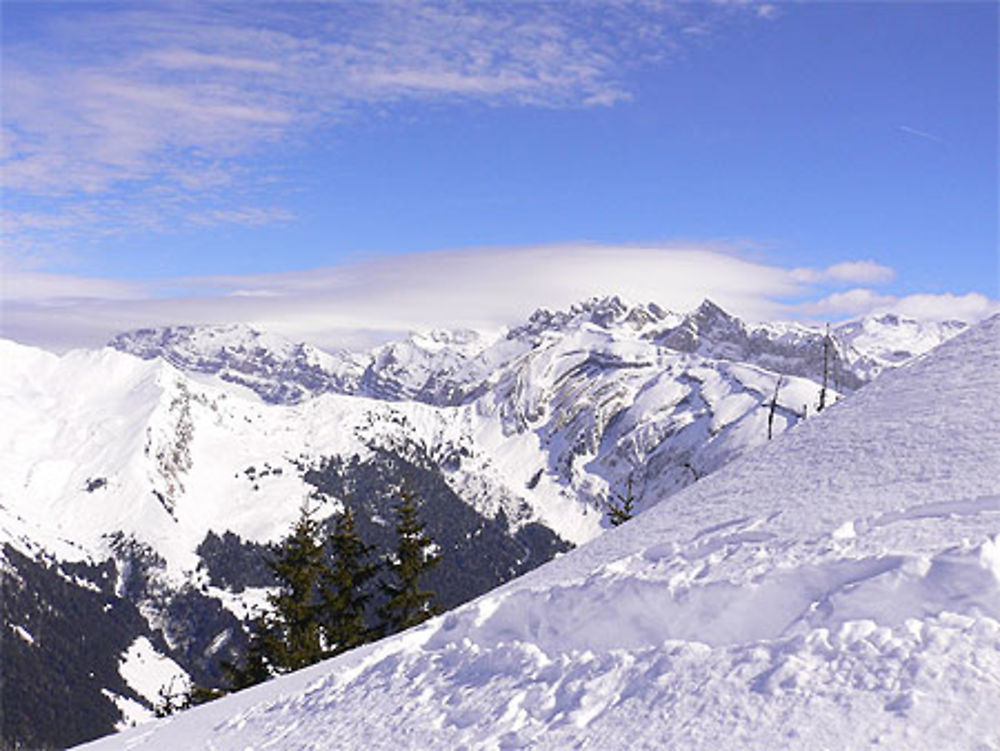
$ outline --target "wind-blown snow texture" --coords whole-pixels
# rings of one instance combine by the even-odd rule
[[[222,749],[433,748],[864,748],[949,749],[1000,748],[1000,495],[1000,317],[995,317],[903,368],[888,373],[854,396],[647,511],[637,519],[461,608],[402,635],[186,713],[86,746],[90,749],[201,748]]]

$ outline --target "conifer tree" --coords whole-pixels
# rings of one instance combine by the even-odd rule
[[[394,558],[387,565],[390,581],[382,583],[382,588],[388,599],[380,609],[381,629],[384,634],[399,632],[418,624],[440,611],[434,602],[434,593],[420,588],[420,580],[423,574],[438,564],[440,556],[430,553],[433,543],[424,531],[424,524],[419,520],[416,500],[410,492],[403,491],[396,512],[397,549]]]
[[[193,684],[186,695],[183,708],[186,709],[213,701],[226,695],[227,691],[223,689],[208,687],[196,684]]]
[[[325,564],[319,526],[305,503],[291,534],[282,544],[276,559],[270,565],[279,583],[279,591],[267,597],[274,610],[273,619],[263,631],[263,652],[271,666],[278,672],[289,672],[315,663],[323,657],[318,614],[319,606],[319,587]]]
[[[371,640],[373,635],[366,625],[365,616],[366,606],[371,597],[368,584],[378,571],[378,566],[371,561],[373,547],[364,543],[356,529],[351,509],[345,506],[329,539],[333,563],[324,572],[322,579],[322,610],[321,626],[329,655],[338,654]]]
[[[632,490],[632,481],[631,478],[627,481],[627,490],[625,494],[615,493],[615,501],[606,502],[610,523],[614,526],[618,526],[634,517],[634,505],[635,499]]]
[[[227,662],[222,662],[222,668],[229,686],[229,691],[237,691],[263,682],[272,677],[267,658],[268,652],[273,652],[273,645],[276,639],[273,633],[273,627],[269,619],[263,615],[258,615],[251,624],[250,633],[250,639],[246,655],[240,664]]]

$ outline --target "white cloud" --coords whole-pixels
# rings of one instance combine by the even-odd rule
[[[846,316],[896,304],[931,311],[935,302],[950,317],[962,317],[997,305],[982,296],[897,298],[862,288],[836,293],[812,302],[789,304],[785,301],[821,294],[822,287],[803,279],[802,271],[751,260],[724,246],[644,247],[569,244],[537,247],[465,249],[383,257],[345,266],[296,272],[172,279],[142,287],[135,285],[86,280],[40,274],[12,276],[9,286],[20,290],[4,308],[4,335],[52,347],[100,344],[116,332],[135,327],[187,323],[246,321],[327,347],[383,339],[409,331],[443,327],[495,328],[521,321],[538,307],[562,308],[591,296],[618,294],[634,302],[653,302],[677,310],[689,310],[707,296],[735,313],[752,320],[805,316]]]
[[[815,301],[800,303],[789,308],[800,315],[826,317],[852,317],[876,313],[891,312],[920,319],[935,320],[960,320],[972,323],[1000,312],[1000,303],[979,293],[969,293],[962,295],[947,293],[928,293],[914,294],[901,297],[879,293],[867,288],[857,288],[832,294]]]
[[[808,315],[829,317],[834,316],[863,314],[881,307],[886,307],[897,299],[888,295],[881,295],[869,289],[863,288],[856,288],[847,291],[834,293],[815,301],[811,301],[798,304],[795,308],[798,312]]]
[[[185,283],[217,291],[238,290],[242,295],[267,293],[286,316],[312,320],[316,310],[323,310],[318,320],[339,320],[345,325],[364,324],[381,328],[404,329],[440,326],[455,322],[461,325],[495,326],[521,319],[540,306],[563,307],[590,296],[620,293],[636,301],[656,301],[682,309],[696,305],[707,295],[750,316],[774,313],[776,305],[768,300],[801,292],[803,288],[783,269],[756,263],[710,248],[662,248],[569,244],[526,248],[488,248],[422,253],[381,259],[353,266],[269,275],[188,279]]]
[[[42,272],[5,270],[0,273],[0,299],[5,304],[22,301],[29,301],[44,305],[87,299],[100,301],[119,300],[136,300],[148,297],[149,293],[147,286],[139,283],[97,278],[91,278]]]
[[[1000,312],[1000,302],[990,299],[980,293],[970,293],[963,295],[945,294],[915,294],[900,298],[890,306],[893,311],[910,316],[935,320],[944,320],[955,319],[971,322],[977,321]]]
[[[797,269],[793,272],[800,281],[809,283],[858,284],[881,284],[891,281],[895,276],[895,272],[892,268],[882,265],[870,260],[862,260],[837,263],[822,270],[803,268]]]

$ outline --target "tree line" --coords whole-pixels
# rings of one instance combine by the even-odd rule
[[[415,495],[404,490],[395,508],[397,545],[393,553],[382,560],[376,556],[374,546],[366,544],[357,531],[352,511],[347,505],[337,516],[328,535],[307,504],[302,507],[299,518],[268,564],[277,581],[276,591],[268,594],[269,610],[256,616],[251,622],[247,652],[234,661],[222,664],[227,686],[220,688],[193,685],[190,690],[177,696],[164,688],[156,712],[159,717],[262,682],[276,675],[285,674],[419,624],[439,612],[434,593],[421,587],[422,576],[441,561],[419,517]],[[379,592],[382,596],[377,607],[372,607],[372,600]]]

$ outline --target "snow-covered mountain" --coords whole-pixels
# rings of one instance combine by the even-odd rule
[[[216,326],[182,326],[126,332],[114,338],[108,346],[147,359],[162,358],[184,372],[210,374],[249,387],[270,403],[296,403],[324,392],[359,395],[386,400],[414,400],[440,406],[465,404],[478,398],[526,353],[549,341],[580,330],[606,331],[616,338],[640,338],[670,350],[756,365],[776,373],[818,379],[823,372],[824,332],[821,328],[789,323],[749,325],[707,300],[687,315],[672,313],[654,304],[630,305],[615,297],[589,299],[565,311],[538,310],[525,324],[493,336],[470,330],[433,331],[386,344],[367,352],[327,352],[240,324]],[[887,314],[838,325],[830,331],[833,347],[829,354],[831,383],[851,392],[886,368],[896,366],[936,346],[967,327],[962,321],[928,322]]]
[[[434,748],[839,748],[976,749],[1000,747],[1000,520],[1000,317],[994,317],[804,423],[646,511],[641,517],[417,629],[187,712],[92,744],[87,749],[200,748],[308,748],[421,749]]]
[[[183,371],[218,375],[220,379],[246,386],[270,403],[296,403],[316,394],[332,391],[344,393],[356,391],[363,366],[361,360],[344,351],[327,353],[303,343],[294,343],[281,336],[256,330],[244,324],[212,326],[179,326],[160,329],[141,329],[121,334],[108,343],[110,347],[148,360],[161,358]]]
[[[602,503],[631,487],[641,510],[664,500],[816,412],[824,363],[824,331],[795,324],[749,326],[709,302],[687,315],[607,297],[557,312],[539,311],[521,326],[493,335],[466,331],[425,333],[360,353],[328,353],[244,326],[185,327],[124,333],[103,350],[71,352],[62,357],[1,340],[0,541],[3,545],[5,676],[48,675],[37,702],[91,719],[44,742],[63,745],[147,716],[165,680],[217,680],[219,661],[243,646],[242,620],[260,603],[271,580],[261,557],[266,545],[286,535],[304,498],[311,498],[323,518],[350,504],[366,537],[386,549],[392,542],[387,522],[396,487],[417,488],[428,528],[443,547],[444,562],[432,585],[446,606],[455,606],[595,536],[607,527]],[[829,349],[830,403],[903,359],[895,353],[921,354],[959,329],[884,317],[835,328]],[[79,643],[70,661],[64,643],[82,635],[62,623],[71,611],[104,639],[99,649]],[[31,700],[21,694],[4,721],[31,725]],[[71,662],[80,685],[73,691],[64,674]]]
[[[965,329],[968,325],[958,320],[936,321],[921,321],[889,313],[840,324],[835,330],[837,337],[849,351],[857,353],[873,363],[875,367],[867,367],[864,372],[866,376],[876,375],[882,368],[900,365],[940,344]]]

